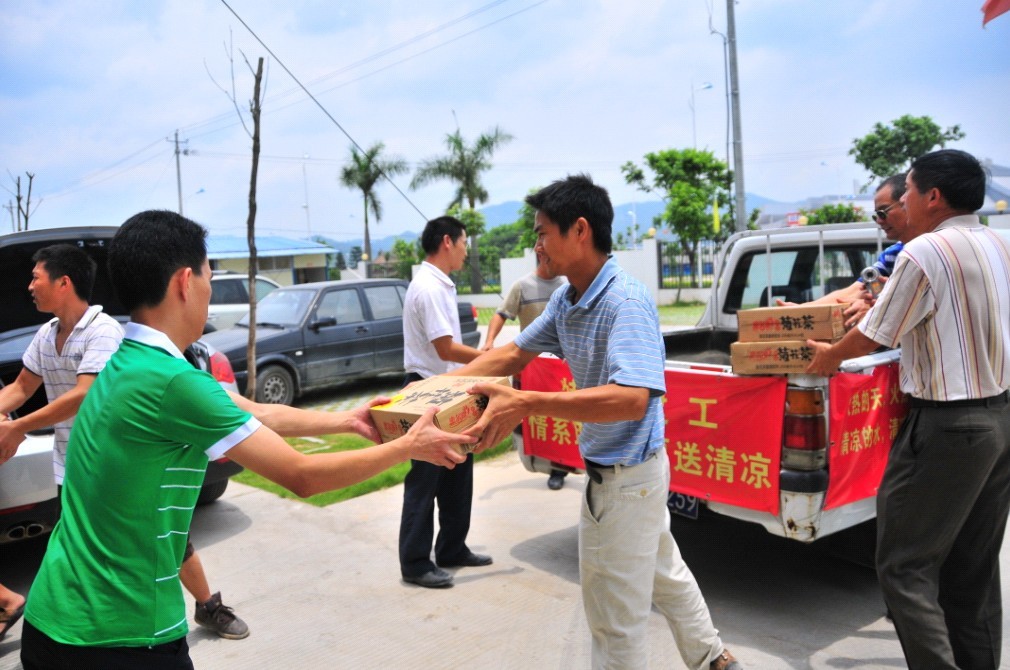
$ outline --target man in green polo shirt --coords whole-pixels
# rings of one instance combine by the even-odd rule
[[[450,468],[464,460],[451,446],[475,440],[435,429],[431,411],[402,438],[364,450],[307,456],[292,449],[279,435],[313,435],[348,431],[379,441],[366,406],[344,413],[309,412],[276,405],[263,406],[229,396],[210,375],[191,366],[180,353],[201,335],[211,292],[204,228],[170,211],[146,211],[131,218],[118,230],[109,247],[110,275],[121,301],[132,315],[121,346],[98,376],[79,411],[69,447],[63,495],[63,515],[52,536],[27,602],[21,656],[24,668],[193,668],[188,652],[186,610],[178,575],[194,507],[208,461],[223,455],[303,496],[354,484],[412,457]]]

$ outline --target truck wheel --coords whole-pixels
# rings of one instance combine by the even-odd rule
[[[294,384],[291,374],[285,369],[279,366],[271,365],[262,370],[257,376],[256,400],[261,403],[290,405],[294,398]]]
[[[220,481],[204,485],[199,493],[196,505],[200,506],[212,503],[222,496],[228,485],[229,479],[226,478]]]

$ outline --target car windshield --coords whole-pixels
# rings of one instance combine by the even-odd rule
[[[299,326],[303,321],[315,294],[313,291],[299,290],[275,290],[258,302],[256,322],[286,326]],[[238,325],[249,327],[248,313],[238,321]]]

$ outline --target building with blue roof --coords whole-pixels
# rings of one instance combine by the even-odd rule
[[[336,250],[327,245],[311,241],[272,236],[257,236],[255,240],[257,249],[258,273],[275,281],[283,286],[330,279],[329,268],[334,267]],[[212,235],[207,238],[208,256],[212,269],[248,274],[249,249],[246,237],[223,235]]]

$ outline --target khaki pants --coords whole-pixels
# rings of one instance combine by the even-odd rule
[[[692,669],[703,669],[723,651],[723,646],[695,578],[683,560],[670,531],[670,517],[666,503],[669,487],[669,460],[663,449],[638,466],[598,470],[592,473],[595,479],[587,482],[579,526],[580,572],[584,606],[592,638],[592,668],[640,670],[648,665],[647,628],[652,604],[656,605],[667,621],[684,662]]]

